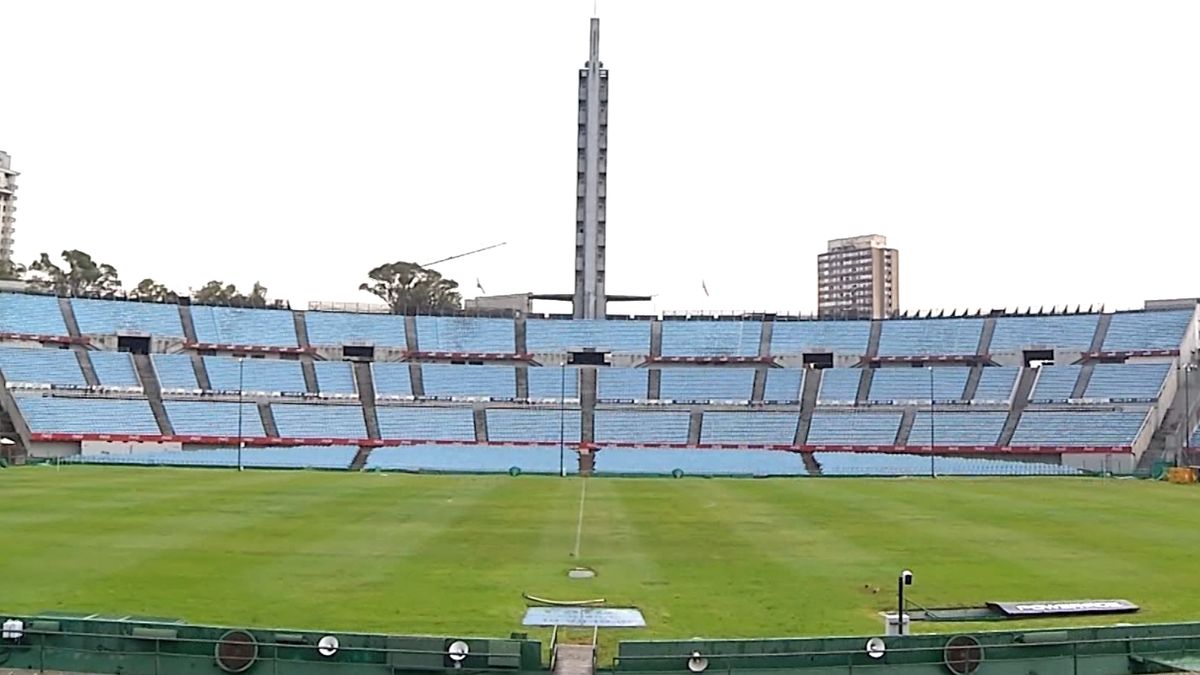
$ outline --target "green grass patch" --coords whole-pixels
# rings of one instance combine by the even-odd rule
[[[977,604],[985,601],[1124,597],[1143,606],[1137,622],[1200,620],[1200,597],[1188,591],[1196,572],[1200,489],[1144,481],[1084,479],[717,480],[597,479],[589,481],[580,559],[572,560],[580,479],[164,469],[77,466],[16,468],[0,472],[3,589],[0,606],[11,612],[70,610],[181,617],[193,622],[409,633],[504,635],[520,628],[524,592],[552,598],[598,598],[643,609],[650,627],[608,636],[691,638],[877,633],[880,611],[893,605],[896,574],[907,566],[917,574],[911,597],[927,606]],[[565,573],[578,563],[597,570],[594,580],[569,580]],[[966,626],[927,624],[917,630],[957,630]],[[1129,622],[1130,616],[1086,620],[1093,623]]]

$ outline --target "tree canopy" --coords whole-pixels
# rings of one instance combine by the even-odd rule
[[[141,300],[160,302],[174,302],[178,300],[178,294],[168,288],[163,284],[157,282],[150,278],[147,278],[140,281],[136,287],[129,292],[129,297]]]
[[[193,301],[200,304],[230,304],[264,308],[267,304],[267,288],[257,281],[249,293],[241,293],[234,284],[229,284],[216,280],[212,280],[192,294]]]
[[[359,290],[370,292],[385,301],[394,313],[419,312],[449,312],[461,309],[462,301],[457,282],[445,278],[435,270],[425,268],[415,263],[399,261],[381,265],[368,272],[369,281],[360,285]]]
[[[117,271],[113,266],[95,261],[89,254],[78,250],[68,250],[61,253],[63,267],[52,261],[47,253],[43,253],[27,268],[30,275],[29,280],[34,286],[53,291],[58,295],[73,296],[96,294],[110,294],[121,288],[121,282]]]

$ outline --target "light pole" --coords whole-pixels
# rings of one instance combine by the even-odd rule
[[[904,621],[905,611],[904,590],[906,586],[911,586],[913,582],[913,574],[910,570],[904,569],[898,577],[898,601],[897,624],[897,635],[904,635]]]
[[[935,409],[934,386],[934,370],[932,366],[928,366],[929,378],[930,408],[930,478],[936,478],[936,458],[934,450],[936,437],[935,432],[936,424]]]
[[[565,379],[565,361],[560,367],[560,411],[560,477],[565,477]]]
[[[237,433],[238,438],[237,453],[237,469],[239,472],[243,471],[243,405],[244,377],[244,357],[238,357],[239,378],[238,397],[238,410]]]

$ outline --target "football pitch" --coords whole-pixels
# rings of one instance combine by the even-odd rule
[[[737,637],[879,633],[879,611],[893,606],[896,575],[907,566],[917,575],[909,597],[926,606],[981,604],[985,601],[1126,598],[1142,606],[1140,615],[1081,620],[1092,623],[1200,620],[1200,596],[1191,591],[1199,575],[1200,488],[1130,480],[1073,479],[589,479],[577,558],[573,560],[582,478],[444,476],[68,466],[0,469],[2,547],[0,609],[10,612],[73,611],[177,617],[200,623],[399,633],[503,635],[522,630],[523,593],[555,599],[605,598],[611,605],[640,607],[649,627],[615,634],[619,638]],[[577,564],[594,568],[596,578],[570,580],[565,573]],[[916,624],[916,631],[963,630],[962,624]],[[1012,627],[1011,623],[989,623],[972,629]]]

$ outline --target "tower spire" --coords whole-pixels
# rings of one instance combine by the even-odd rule
[[[579,96],[577,154],[577,188],[574,318],[604,319],[606,312],[605,276],[605,237],[608,74],[599,58],[599,18],[590,19],[590,45],[588,62],[579,72]]]

